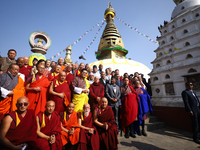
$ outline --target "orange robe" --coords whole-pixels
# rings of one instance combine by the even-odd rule
[[[30,84],[30,87],[41,87],[41,91],[39,92],[32,91],[28,92],[27,97],[28,99],[29,97],[29,105],[28,109],[32,109],[35,110],[35,115],[36,115],[41,111],[45,111],[45,107],[47,99],[47,91],[50,84],[48,79],[45,77],[44,77],[40,78],[41,79],[35,81]]]
[[[21,78],[21,77],[18,76],[18,83],[14,89],[13,90],[14,93],[12,97],[8,97],[4,99],[0,102],[0,113],[4,114],[8,113],[12,111],[14,111],[18,108],[16,108],[17,99],[21,97],[25,96],[25,91],[24,82]]]
[[[65,69],[65,65],[62,65],[61,67],[61,71],[63,71]]]
[[[69,142],[73,145],[77,144],[79,141],[80,126],[79,126],[77,118],[77,114],[74,110],[70,117],[68,121],[66,121],[66,117],[65,113],[67,114],[65,110],[64,114],[64,118],[62,122],[62,126],[68,130],[72,128],[76,128],[73,134],[72,135],[68,135],[68,133],[64,131],[61,131],[61,137],[63,146],[67,144]]]

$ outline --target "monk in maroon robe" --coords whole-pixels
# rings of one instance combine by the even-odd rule
[[[60,70],[61,72],[61,66],[60,65],[56,65],[55,70],[54,72],[49,74],[48,77],[49,81],[51,82],[59,78],[59,75],[58,77]]]
[[[72,88],[72,82],[74,78],[73,74],[70,73],[71,69],[72,71],[72,66],[70,63],[66,68],[66,80],[68,83],[71,90]]]
[[[65,81],[66,77],[66,73],[62,71],[62,72],[59,73],[59,78],[58,80],[54,80],[51,84],[49,92],[51,94],[51,98],[49,98],[55,102],[55,111],[57,111],[59,113],[64,111],[66,106],[71,102],[71,92],[68,84],[66,80]]]
[[[80,126],[81,130],[80,131],[80,138],[79,143],[78,150],[99,150],[100,147],[99,142],[99,136],[97,131],[93,123],[93,119],[92,115],[90,111],[90,106],[87,102],[83,107],[83,112],[79,114],[81,114],[78,120],[78,122]]]
[[[133,130],[133,123],[136,119],[138,114],[138,106],[139,98],[137,94],[134,89],[130,86],[129,85],[129,80],[126,76],[124,79],[124,84],[121,88],[121,101],[122,105],[121,116],[121,126],[124,131],[125,129],[125,138],[129,138],[129,135],[134,138],[136,137]],[[130,134],[129,132],[130,130]]]
[[[100,106],[95,108],[94,113],[94,122],[97,127],[98,132],[100,140],[100,144],[101,148],[103,148],[107,150],[113,150],[118,149],[118,147],[117,145],[119,144],[117,136],[118,132],[118,129],[115,123],[114,116],[114,114],[111,107],[109,105],[108,107],[108,102],[107,98],[103,97],[101,100],[101,104]]]
[[[25,75],[25,80],[26,80],[28,76],[29,76],[31,71],[33,67],[28,65],[29,61],[28,57],[24,57],[23,60],[24,58],[24,64],[21,68],[20,66],[19,72]]]
[[[0,149],[2,150],[21,149],[26,146],[26,150],[36,150],[38,149],[37,144],[37,135],[36,133],[37,127],[35,115],[33,110],[27,110],[29,103],[29,102],[28,98],[24,97],[20,97],[17,101],[16,107],[17,105],[17,110],[10,113],[6,115],[2,122],[0,129]]]
[[[103,98],[105,93],[105,89],[103,85],[99,82],[99,77],[96,76],[94,79],[94,83],[90,85],[90,89],[89,87],[90,92],[90,96],[89,99],[90,97],[91,110],[93,111],[96,106],[97,108],[100,104],[101,97],[102,98]]]
[[[51,101],[47,101],[45,108],[47,109],[43,112],[41,112],[36,116],[37,124],[38,128],[37,128],[38,142],[38,146],[43,150],[62,150],[61,132],[61,126],[60,117],[58,113],[54,111],[55,107],[55,105],[54,101],[50,100]]]

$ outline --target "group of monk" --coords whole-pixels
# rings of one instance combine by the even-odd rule
[[[92,70],[88,64],[64,64],[63,58],[59,58],[57,63],[54,62],[34,59],[32,67],[28,65],[28,57],[20,57],[15,61],[17,52],[12,49],[8,51],[8,57],[0,58],[0,88],[1,93],[0,106],[0,149],[30,149],[51,150],[74,149],[84,150],[85,149],[97,150],[102,149],[113,150],[118,149],[118,140],[117,136],[121,129],[125,132],[125,138],[129,138],[129,136],[135,137],[135,133],[146,136],[144,129],[144,122],[148,111],[152,112],[151,101],[148,92],[148,84],[144,84],[139,76],[139,73],[136,72],[133,77],[124,74],[124,78],[119,76],[119,70],[115,70],[115,73],[111,72],[111,68],[107,68],[105,72],[103,70],[103,65],[99,64],[99,71],[95,65]],[[140,126],[142,126],[142,132],[140,132]]]

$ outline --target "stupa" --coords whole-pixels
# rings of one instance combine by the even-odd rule
[[[158,48],[154,51],[157,57],[152,61],[153,68],[150,74],[151,79],[152,95],[152,102],[154,114],[160,121],[164,121],[167,125],[173,127],[183,130],[190,130],[191,128],[190,119],[188,114],[185,110],[184,105],[181,94],[184,89],[185,91],[185,82],[189,81],[193,83],[193,90],[195,90],[198,97],[200,98],[200,0],[172,0],[175,2],[176,6],[171,14],[171,20],[168,22],[164,20],[164,24],[158,27],[161,35],[156,39],[159,43]]]
[[[101,64],[104,66],[104,69],[111,67],[112,70],[119,69],[120,71],[120,75],[123,75],[125,72],[129,74],[133,74],[135,72],[143,73],[146,78],[149,77],[148,74],[151,70],[148,67],[141,63],[128,59],[126,59],[126,55],[128,54],[128,50],[125,49],[123,41],[121,36],[117,28],[114,23],[114,18],[116,13],[110,2],[108,7],[105,11],[104,15],[107,23],[102,35],[100,41],[98,49],[95,53],[98,60],[90,64],[90,67]]]

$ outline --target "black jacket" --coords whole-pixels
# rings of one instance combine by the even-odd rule
[[[106,81],[105,85],[102,78],[100,78],[100,83],[105,86],[104,87],[106,90],[106,86],[109,82],[109,80],[106,80]]]
[[[182,98],[184,102],[185,106],[185,108],[186,112],[190,112],[190,111],[194,112],[194,113],[198,111],[199,107],[198,109],[197,103],[199,103],[199,101],[198,97],[197,97],[195,92],[193,91],[197,99],[197,101],[195,98],[192,93],[189,89],[187,89],[183,91],[182,94]]]

